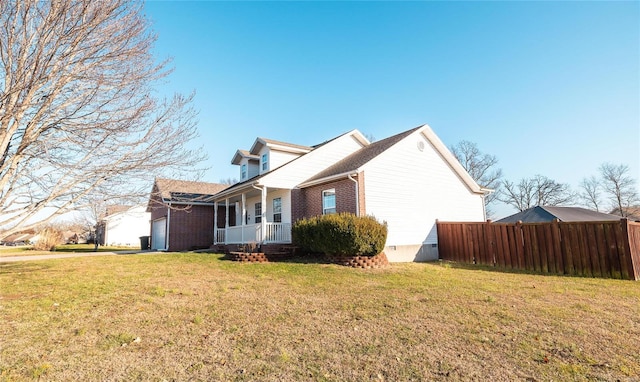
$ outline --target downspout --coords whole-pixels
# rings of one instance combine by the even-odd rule
[[[171,204],[169,201],[169,207],[167,213],[167,224],[166,231],[165,246],[165,250],[168,251],[169,247],[169,242],[170,226]]]
[[[346,177],[355,183],[355,192],[356,212],[356,216],[360,216],[359,197],[359,187],[358,180],[354,179],[352,174],[350,174]]]
[[[481,198],[482,198],[483,214],[484,219],[482,220],[486,221],[487,219],[486,204],[486,200],[485,198],[489,195],[494,192],[494,190],[482,189],[481,189],[483,192]]]

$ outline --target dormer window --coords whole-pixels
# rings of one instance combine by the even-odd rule
[[[242,164],[241,169],[241,179],[244,180],[247,178],[247,164]]]
[[[268,155],[267,153],[263,153],[261,157],[261,165],[262,171],[267,171],[268,169]]]

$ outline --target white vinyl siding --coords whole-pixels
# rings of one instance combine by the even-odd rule
[[[277,168],[299,157],[302,154],[297,154],[275,150],[266,146],[261,149],[259,153],[260,159],[260,164],[259,169],[261,174]]]
[[[386,245],[409,245],[437,243],[435,224],[436,219],[447,221],[482,221],[484,217],[483,201],[480,195],[472,192],[456,173],[421,133],[415,132],[366,164],[363,168],[364,172],[366,199],[366,213],[387,222],[389,231]],[[424,146],[421,152],[418,146],[420,141]]]
[[[140,206],[107,217],[105,229],[105,244],[112,245],[139,246],[140,242],[139,236],[149,236],[149,223],[151,215],[145,208]]]
[[[267,196],[266,215],[266,222],[273,222],[273,199],[277,198],[281,198],[281,219],[283,223],[291,223],[291,196],[290,190],[272,190],[268,190]],[[257,197],[247,198],[246,202],[247,210],[250,213],[249,224],[260,223],[256,221],[255,206],[257,203],[261,203],[261,197]],[[265,208],[263,204],[262,208],[263,212]]]
[[[270,187],[291,189],[325,169],[336,163],[349,155],[362,148],[362,144],[350,134],[345,134],[324,145],[317,148],[297,160],[291,162],[281,169],[265,176],[260,182]]]

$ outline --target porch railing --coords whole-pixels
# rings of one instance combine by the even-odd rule
[[[261,225],[257,224],[253,224],[254,225],[235,226],[227,228],[226,237],[226,244],[233,244],[255,242],[261,242]]]
[[[216,243],[226,244],[258,243],[262,242],[262,224],[250,224],[252,225],[236,226],[216,229],[215,234]],[[266,233],[264,243],[291,243],[291,223],[274,223],[268,222],[266,225]]]
[[[225,235],[226,231],[225,228],[216,228],[215,233],[215,243],[225,243]]]
[[[266,230],[265,243],[291,243],[291,223],[272,223],[268,222],[266,225]]]

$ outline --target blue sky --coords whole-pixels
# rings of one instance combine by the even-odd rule
[[[603,161],[629,165],[633,176],[640,180],[640,2],[216,2],[150,1],[144,7],[158,36],[155,51],[159,60],[172,56],[174,71],[160,90],[167,93],[196,91],[195,107],[199,110],[200,142],[209,154],[204,181],[216,182],[223,178],[238,177],[238,169],[229,163],[236,149],[248,149],[258,136],[305,145],[314,145],[355,128],[379,140],[427,122],[448,147],[462,140],[474,141],[482,151],[497,156],[506,178],[514,181],[539,174],[576,187],[582,178],[595,174]],[[495,211],[502,216],[513,211],[505,208]]]

